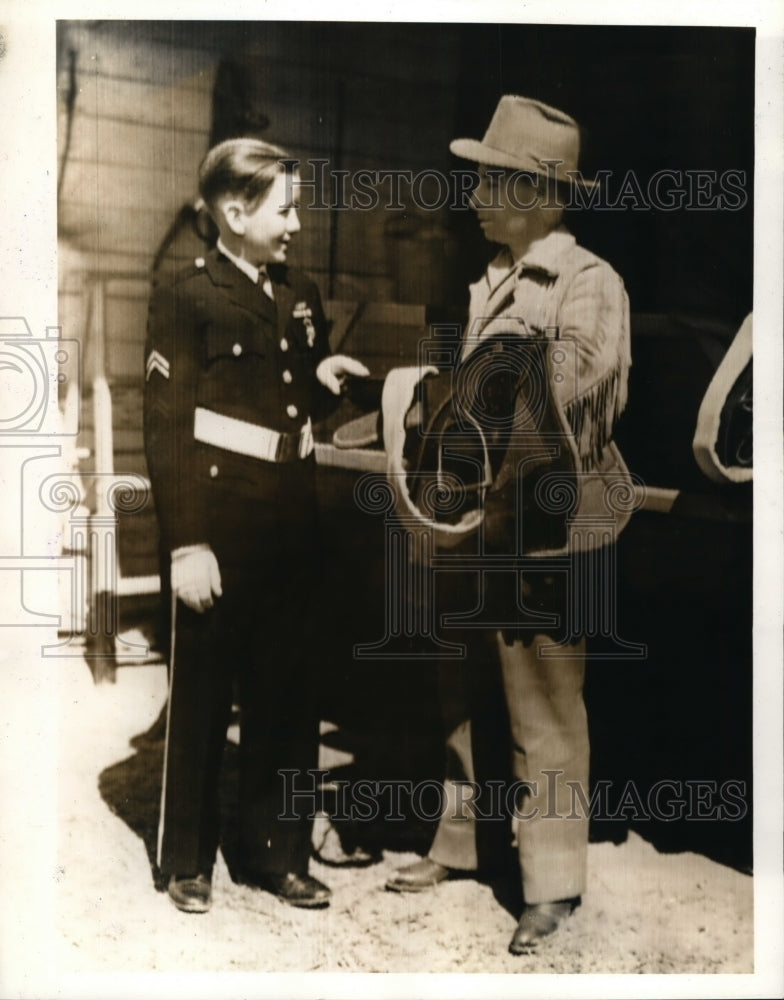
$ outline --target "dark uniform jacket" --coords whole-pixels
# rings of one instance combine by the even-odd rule
[[[279,264],[268,267],[275,301],[216,249],[184,270],[154,287],[149,311],[144,418],[146,456],[164,546],[170,551],[190,544],[211,543],[210,526],[217,516],[232,517],[232,510],[215,512],[215,488],[221,485],[221,504],[233,494],[248,501],[277,493],[286,464],[303,462],[296,452],[303,428],[323,415],[334,397],[315,379],[316,366],[329,352],[326,322],[317,286],[302,273]],[[282,434],[277,461],[242,453],[259,438],[258,428]],[[210,427],[210,443],[196,439],[197,417]]]

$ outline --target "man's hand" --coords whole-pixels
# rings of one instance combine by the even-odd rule
[[[180,599],[189,608],[200,613],[213,606],[213,596],[222,597],[221,578],[217,558],[207,545],[182,548],[172,553],[171,578],[172,590],[176,598]]]
[[[318,366],[316,372],[317,378],[324,386],[337,395],[341,393],[346,375],[365,377],[369,376],[369,370],[361,362],[344,355],[332,355],[323,359]]]

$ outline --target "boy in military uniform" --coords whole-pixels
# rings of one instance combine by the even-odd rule
[[[330,890],[308,874],[311,828],[307,808],[286,800],[282,770],[304,771],[317,765],[318,723],[306,626],[318,575],[313,422],[324,416],[340,392],[343,375],[367,375],[365,367],[345,356],[329,356],[326,322],[318,290],[305,275],[285,265],[290,242],[300,227],[294,199],[298,177],[282,167],[286,152],[258,139],[231,139],[211,149],[199,169],[199,189],[220,233],[216,248],[153,290],[149,311],[144,418],[146,456],[163,543],[170,553],[173,600],[170,684],[157,860],[175,906],[187,912],[205,912],[211,903],[211,875],[219,840],[218,776],[237,677],[241,707],[239,763],[239,847],[244,876],[294,906],[326,907]]]

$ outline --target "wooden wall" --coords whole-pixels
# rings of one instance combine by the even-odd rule
[[[65,154],[68,97],[72,59],[77,89],[59,207],[61,230],[93,257],[92,262],[105,271],[146,270],[177,209],[195,195],[195,173],[208,146],[212,124],[212,93],[218,62],[229,58],[249,74],[254,99],[270,120],[263,136],[288,148],[296,158],[328,158],[330,169],[420,169],[447,166],[459,48],[449,26],[424,26],[418,32],[405,25],[254,24],[249,26],[178,24],[167,33],[162,24],[63,23],[58,77],[61,161]],[[394,299],[393,259],[383,238],[391,213],[381,204],[376,211],[306,211],[296,248],[296,262],[318,276],[326,275],[331,252],[337,263],[333,298]],[[303,178],[313,176],[303,164]]]
[[[141,399],[146,310],[152,262],[178,211],[196,197],[196,171],[213,135],[213,91],[219,66],[228,60],[241,71],[250,89],[248,98],[270,121],[262,136],[282,145],[303,161],[311,156],[329,160],[329,169],[420,170],[448,164],[459,46],[450,26],[268,23],[60,22],[58,36],[60,319],[64,336],[77,336],[86,343],[81,445],[92,449],[91,366],[98,355],[95,337],[103,336],[105,367],[113,395],[115,471],[145,473],[141,429]],[[432,301],[439,296],[448,244],[440,215],[391,212],[385,207],[389,188],[381,186],[378,206],[373,212],[306,210],[290,262],[311,271],[326,298],[351,302]],[[121,560],[123,575],[155,572],[154,525],[150,513],[136,516],[122,530]],[[188,236],[172,245],[171,253],[191,256],[201,248]],[[414,239],[395,238],[389,227],[402,225]],[[95,325],[95,294],[101,295],[99,329]],[[331,193],[318,190],[318,202],[332,202]],[[303,179],[314,176],[303,162]]]

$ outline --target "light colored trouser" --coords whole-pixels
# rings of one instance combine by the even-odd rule
[[[529,783],[527,796],[519,802],[514,821],[525,902],[530,904],[579,896],[585,891],[588,835],[588,818],[573,787],[577,784],[586,801],[589,797],[589,744],[586,711],[582,695],[585,668],[583,639],[579,645],[562,647],[563,655],[539,657],[538,648],[553,641],[540,635],[527,648],[519,640],[507,647],[498,633],[496,640],[513,744],[513,773],[516,781]],[[470,722],[464,721],[449,736],[450,759],[456,759],[463,774],[445,778],[445,807],[428,857],[447,867],[471,871],[478,867],[475,818],[459,781],[476,781],[471,740],[493,738],[493,734],[472,733]]]

